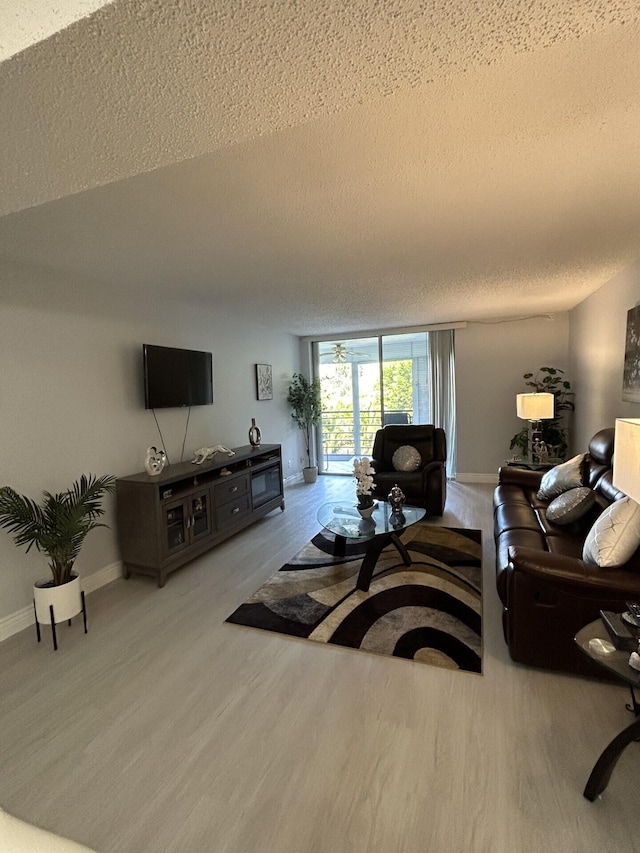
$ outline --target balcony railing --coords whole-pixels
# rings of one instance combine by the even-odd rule
[[[323,410],[321,423],[322,433],[322,452],[325,459],[337,458],[342,459],[348,459],[365,455],[370,456],[372,452],[375,434],[382,425],[382,411],[378,409],[371,409],[359,412],[357,421],[353,409],[346,410]],[[412,411],[385,410],[384,423],[410,423],[412,419]]]

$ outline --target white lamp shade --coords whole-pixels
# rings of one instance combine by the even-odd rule
[[[525,393],[517,395],[517,416],[523,419],[533,421],[537,421],[543,419],[550,419],[554,417],[554,395],[550,393]]]
[[[616,419],[615,426],[615,438],[613,464],[613,482],[614,486],[636,501],[640,503],[640,419]]]

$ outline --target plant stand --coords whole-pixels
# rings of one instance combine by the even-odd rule
[[[54,650],[58,650],[56,630],[56,623],[53,604],[49,605],[50,620],[52,635],[52,639]],[[84,633],[87,634],[87,620],[85,594],[84,589],[80,592],[82,605],[81,611],[83,616]],[[41,636],[40,623],[38,619],[35,597],[33,601],[37,638],[38,642],[41,642]],[[71,626],[72,621],[70,617],[67,621],[69,626]],[[61,620],[60,625],[63,620]]]

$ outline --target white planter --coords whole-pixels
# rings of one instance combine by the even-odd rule
[[[309,483],[313,483],[317,482],[318,470],[317,466],[310,467],[303,467],[303,474],[304,482]]]
[[[358,506],[357,509],[359,513],[363,519],[369,519],[375,510],[377,506],[377,502],[374,502],[371,506],[362,508],[363,507]]]
[[[71,619],[83,610],[79,575],[72,575],[72,579],[65,584],[58,586],[52,586],[50,580],[42,580],[35,583],[33,589],[36,617],[40,624],[51,624],[50,605],[53,605],[54,619],[55,624]]]

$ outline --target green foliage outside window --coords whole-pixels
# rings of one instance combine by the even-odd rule
[[[322,427],[324,451],[329,454],[350,456],[356,453],[354,442],[354,417],[351,363],[325,365],[322,386]],[[413,405],[412,364],[410,360],[383,362],[383,375],[385,406],[385,412],[402,411],[411,415]],[[380,396],[380,381],[370,383],[368,392],[363,390],[364,382],[360,384],[359,431],[361,438],[361,453],[370,454],[373,446],[373,439],[382,422]],[[362,381],[362,371],[371,365],[359,364],[358,368]]]
[[[383,380],[385,411],[399,411],[411,413],[413,406],[413,373],[411,360],[383,362]]]

